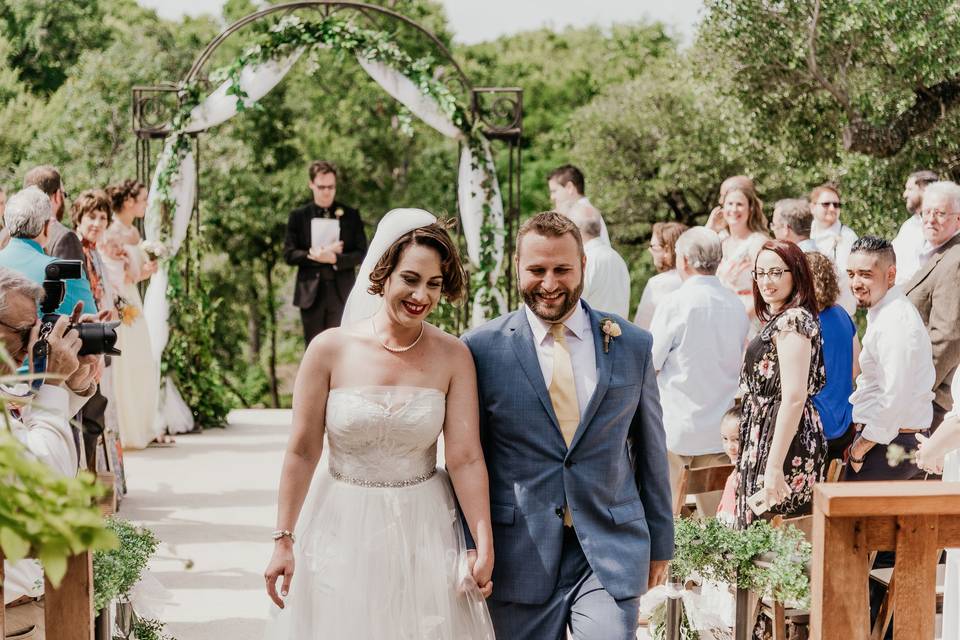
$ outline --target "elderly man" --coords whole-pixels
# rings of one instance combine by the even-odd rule
[[[77,357],[81,342],[76,330],[67,330],[70,317],[64,316],[59,319],[47,339],[49,345],[46,372],[35,396],[10,395],[20,389],[3,389],[7,412],[6,419],[13,434],[35,458],[60,475],[71,476],[77,472],[78,458],[69,417],[76,414],[96,386],[93,380],[98,356]],[[10,269],[0,268],[0,343],[15,363],[24,361],[38,335],[39,323],[36,312],[43,289],[31,280]],[[6,638],[26,638],[41,640],[45,637],[43,625],[43,571],[35,560],[26,559],[15,563],[5,563],[4,594]],[[9,374],[13,372],[0,359],[0,373]]]
[[[584,279],[584,287],[581,297],[593,308],[602,312],[612,312],[623,318],[628,318],[630,297],[630,276],[628,267],[622,257],[600,237],[602,229],[602,218],[600,212],[587,201],[579,201],[570,210],[569,216],[580,230],[584,245],[586,260]]]
[[[22,273],[38,285],[45,279],[45,267],[56,259],[44,253],[44,249],[49,243],[49,230],[53,222],[51,218],[52,210],[50,198],[37,187],[29,187],[13,195],[8,201],[4,214],[5,228],[9,230],[11,239],[7,247],[0,251],[0,267],[6,267]],[[84,313],[96,313],[97,309],[87,278],[65,280],[66,292],[64,299],[57,312],[63,314],[71,314],[77,302],[82,302]]]
[[[575,166],[567,164],[554,169],[548,176],[548,187],[550,199],[554,210],[568,216],[573,206],[578,203],[591,204],[585,194],[585,179],[581,170]],[[605,223],[601,217],[601,232],[600,237],[608,246],[611,242]]]
[[[936,377],[932,388],[935,394],[933,408],[934,414],[932,428],[936,428],[953,405],[950,386],[960,359],[960,271],[960,185],[944,181],[929,184],[923,192],[921,212],[925,242],[920,258],[922,266],[903,287],[904,292],[917,309],[930,336]]]
[[[78,236],[61,222],[65,212],[65,202],[67,197],[59,171],[55,167],[48,165],[43,165],[30,169],[24,177],[24,188],[37,187],[47,195],[50,201],[52,210],[52,217],[51,224],[48,230],[48,242],[44,249],[47,254],[61,259],[76,260],[83,260],[84,256],[81,242]],[[85,310],[92,311],[92,307]]]
[[[926,186],[939,180],[938,174],[928,170],[921,170],[911,174],[906,183],[903,196],[907,210],[911,216],[901,226],[892,244],[897,257],[897,284],[901,286],[910,280],[921,266],[920,256],[924,249],[925,242],[921,212],[923,194]]]
[[[816,244],[810,237],[813,217],[808,200],[796,198],[778,200],[775,205],[771,225],[771,229],[777,239],[792,242],[798,245],[803,252],[812,252],[817,250]]]
[[[751,323],[739,298],[719,281],[715,274],[722,257],[721,241],[716,233],[704,227],[694,227],[681,235],[676,244],[676,267],[683,284],[659,304],[654,314],[651,329],[653,336],[652,361],[657,372],[669,462],[671,487],[675,503],[681,471],[685,465],[696,468],[730,464],[723,450],[720,432],[721,417],[733,404],[737,388],[744,347]],[[721,492],[697,498],[698,511],[704,516],[715,515]]]

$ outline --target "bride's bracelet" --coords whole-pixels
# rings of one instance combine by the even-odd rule
[[[290,542],[295,542],[295,538],[293,532],[288,530],[277,530],[272,532],[272,537],[274,541],[276,541],[286,537],[290,538]]]

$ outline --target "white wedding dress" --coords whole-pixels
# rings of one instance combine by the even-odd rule
[[[445,418],[445,394],[439,390],[407,386],[390,387],[367,386],[331,389],[326,408],[329,470],[318,470],[296,528],[295,569],[284,611],[274,608],[267,636],[271,640],[493,640],[494,635],[486,604],[467,568],[464,538],[450,481],[445,473],[437,468],[437,442]]]

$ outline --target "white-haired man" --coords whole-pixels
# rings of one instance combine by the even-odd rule
[[[930,336],[936,377],[933,389],[935,396],[933,406],[934,414],[932,428],[937,428],[945,414],[953,408],[951,382],[960,361],[960,270],[960,185],[946,180],[929,184],[923,192],[921,214],[925,244],[920,257],[921,267],[903,287],[903,291],[919,312]]]
[[[48,234],[51,223],[52,209],[50,198],[40,188],[33,186],[24,189],[12,196],[7,203],[4,213],[5,228],[9,230],[11,238],[9,244],[0,251],[0,267],[7,267],[22,274],[39,285],[45,278],[46,266],[57,259],[44,253],[44,248],[50,239]],[[87,277],[65,280],[65,297],[57,312],[63,314],[71,314],[77,302],[83,302],[83,313],[95,314],[97,309]]]
[[[720,430],[721,419],[734,403],[745,342],[750,328],[750,322],[739,297],[723,285],[715,275],[722,256],[721,240],[716,233],[704,227],[694,227],[684,232],[676,242],[676,267],[682,281],[680,288],[665,298],[656,308],[650,329],[653,336],[652,354],[662,405],[673,497],[676,503],[680,475],[684,465],[697,468],[728,464],[728,457],[724,454]],[[698,509],[703,516],[715,516],[721,492],[697,498]]]
[[[584,245],[584,251],[587,259],[584,276],[584,288],[581,296],[593,308],[602,312],[611,312],[628,319],[630,304],[630,276],[628,267],[620,254],[601,238],[602,226],[602,218],[600,212],[587,201],[583,200],[573,205],[568,215],[580,230]]]
[[[69,418],[77,413],[96,388],[95,377],[99,356],[77,356],[82,343],[76,330],[68,329],[70,317],[62,315],[47,338],[48,348],[46,371],[35,396],[11,395],[20,389],[2,389],[6,407],[6,421],[12,433],[24,446],[31,455],[60,475],[73,476],[78,468],[78,455]],[[37,308],[43,289],[26,277],[10,269],[0,268],[0,343],[13,362],[23,362],[38,336],[39,323]],[[28,638],[40,640],[44,639],[43,570],[35,560],[27,559],[4,565],[4,594],[6,638]],[[0,374],[11,374],[7,360],[0,359]]]

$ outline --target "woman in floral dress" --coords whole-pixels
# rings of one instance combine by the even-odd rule
[[[741,451],[738,463],[738,481],[736,507],[736,525],[743,529],[756,517],[746,501],[761,489],[768,507],[765,514],[799,515],[810,511],[814,484],[823,479],[826,447],[821,421],[811,399],[825,383],[821,338],[812,278],[802,251],[793,242],[767,241],[758,254],[753,273],[753,295],[758,317],[765,325],[747,347],[740,382],[744,394],[740,429]]]

